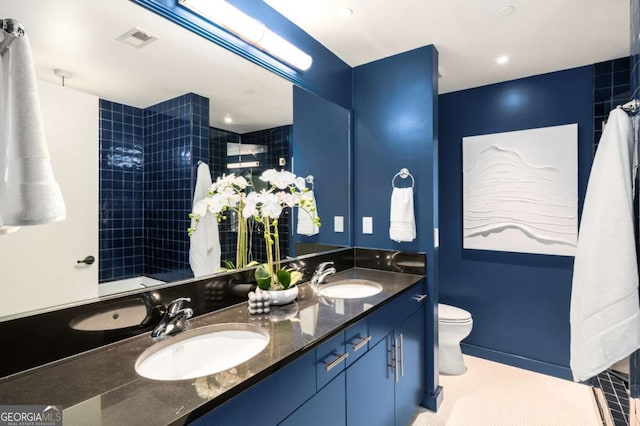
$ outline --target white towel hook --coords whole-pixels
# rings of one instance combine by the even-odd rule
[[[396,173],[392,179],[392,187],[395,188],[395,184],[394,183],[396,178],[399,177],[403,179],[405,179],[408,177],[412,178],[411,179],[411,188],[414,188],[415,182],[414,178],[411,174],[407,168],[403,168],[397,173]]]

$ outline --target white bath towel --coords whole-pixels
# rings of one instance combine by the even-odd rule
[[[571,368],[575,381],[584,381],[603,371],[616,362],[626,357],[640,347],[640,313],[638,289],[638,278],[633,219],[632,168],[634,140],[630,118],[619,108],[611,112],[599,144],[589,179],[581,221],[575,258],[571,299],[570,321],[571,325]]]
[[[298,209],[298,215],[297,234],[302,235],[310,236],[315,235],[319,233],[319,228],[316,223],[316,219],[318,216],[318,210],[315,197],[313,190],[311,190],[306,193],[306,197],[310,200],[312,200],[315,210],[312,211],[301,208]]]
[[[217,218],[213,214],[209,213],[201,219],[195,232],[191,237],[190,241],[189,260],[191,268],[195,277],[210,275],[219,271],[221,258],[221,252]],[[193,203],[194,206],[199,201],[207,197],[212,181],[208,164],[202,163],[198,166],[197,173],[196,184],[194,192]],[[195,220],[192,218],[191,227],[195,227]]]
[[[413,188],[393,188],[391,199],[390,212],[390,222],[389,235],[392,240],[399,242],[410,242],[414,240],[416,236],[416,231],[413,194]]]
[[[37,85],[28,36],[25,35],[14,40],[10,48],[2,57],[4,78],[3,91],[4,112],[5,120],[0,148],[5,152],[5,163],[0,171],[0,176],[7,177],[1,182],[4,186],[2,205],[2,219],[0,225],[18,226],[43,224],[63,220],[66,215],[65,205],[60,188],[54,177],[47,148],[41,114]]]

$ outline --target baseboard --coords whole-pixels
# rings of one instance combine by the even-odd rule
[[[437,412],[439,407],[440,407],[443,399],[443,388],[440,386],[438,386],[434,393],[426,392],[424,396],[420,405],[425,408],[432,411]]]
[[[569,367],[562,366],[511,354],[490,349],[462,343],[461,346],[463,353],[469,355],[528,370],[560,378],[568,380],[572,380],[572,375]]]

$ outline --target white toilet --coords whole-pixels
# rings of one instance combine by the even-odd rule
[[[473,322],[471,314],[467,311],[460,308],[444,304],[438,304],[439,354],[439,371],[441,374],[454,375],[459,375],[466,372],[466,368],[463,361],[460,344],[461,340],[468,336],[472,330]]]

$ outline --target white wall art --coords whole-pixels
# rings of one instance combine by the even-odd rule
[[[577,240],[577,124],[565,125],[463,138],[463,248],[475,249],[574,256]]]

